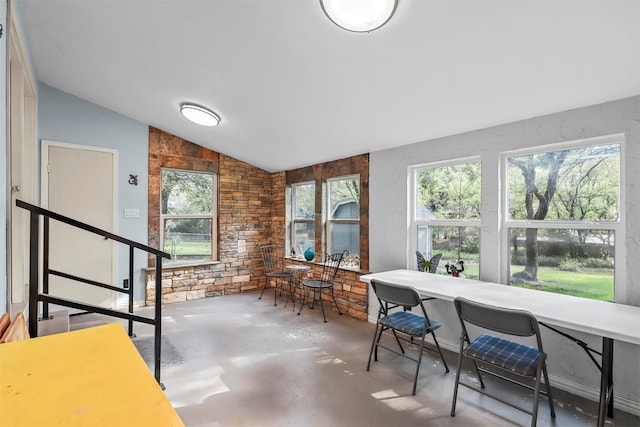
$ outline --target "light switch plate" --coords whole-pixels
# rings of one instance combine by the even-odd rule
[[[127,218],[138,218],[140,215],[139,209],[127,208],[125,208],[124,211],[124,217]]]

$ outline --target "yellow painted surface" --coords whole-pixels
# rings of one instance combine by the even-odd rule
[[[0,345],[0,427],[14,426],[24,427],[37,426],[184,426],[181,420],[128,336],[121,324],[114,323],[107,325]]]

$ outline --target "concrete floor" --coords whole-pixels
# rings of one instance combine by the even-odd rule
[[[366,366],[374,325],[332,312],[328,313],[328,323],[322,323],[322,311],[304,309],[298,317],[283,295],[274,308],[272,292],[261,301],[254,292],[167,305],[163,306],[163,333],[183,356],[183,363],[162,369],[161,378],[166,394],[187,426],[346,426],[507,426],[530,425],[530,416],[463,387],[460,387],[456,417],[449,416],[455,374],[456,354],[444,351],[451,371],[447,375],[437,354],[428,353],[424,357],[419,376],[417,394],[410,395],[415,364],[381,349],[379,359],[367,373]],[[597,404],[555,389],[554,396],[557,419],[552,423],[546,398],[540,401],[538,426],[591,426],[596,424]],[[606,426],[640,426],[640,418],[617,410],[614,419],[607,419]],[[97,315],[72,316],[72,330],[106,322]],[[532,401],[524,390],[501,386],[503,393],[527,404]],[[136,324],[134,331],[138,337],[152,333],[146,325]],[[151,315],[151,308],[140,308],[135,313]]]

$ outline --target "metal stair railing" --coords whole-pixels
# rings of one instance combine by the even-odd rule
[[[29,266],[29,333],[31,337],[38,337],[38,306],[42,302],[42,314],[45,319],[49,317],[49,304],[55,304],[89,312],[96,313],[128,320],[128,332],[130,337],[134,336],[133,331],[133,322],[139,322],[154,325],[154,375],[157,382],[164,388],[160,380],[161,328],[162,289],[161,285],[162,271],[162,258],[171,259],[170,255],[164,252],[54,212],[17,199],[16,205],[21,208],[30,211]],[[129,246],[129,285],[126,289],[94,281],[49,268],[49,220],[52,219],[123,244]],[[128,311],[126,312],[60,298],[49,295],[49,275],[61,277],[86,284],[128,294]],[[133,313],[134,293],[134,248],[155,256],[155,309],[153,317],[149,317],[137,315]],[[42,292],[39,292],[40,238],[40,217],[43,217],[42,260]]]

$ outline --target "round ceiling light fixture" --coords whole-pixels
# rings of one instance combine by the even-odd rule
[[[397,0],[320,0],[321,6],[328,18],[338,26],[349,31],[358,32],[369,32],[379,28],[386,24],[394,14],[397,4]]]
[[[217,114],[210,110],[204,107],[194,104],[189,103],[185,103],[180,105],[180,111],[183,116],[189,120],[197,124],[204,126],[216,126],[220,123],[220,118]]]

